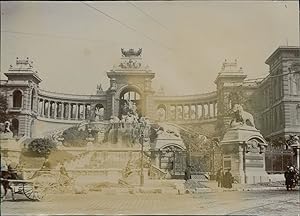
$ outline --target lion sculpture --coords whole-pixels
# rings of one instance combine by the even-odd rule
[[[231,126],[234,126],[234,123],[240,123],[242,125],[246,125],[250,126],[255,127],[253,115],[248,112],[244,111],[242,106],[239,104],[235,104],[232,109],[235,115],[235,116],[231,123]]]

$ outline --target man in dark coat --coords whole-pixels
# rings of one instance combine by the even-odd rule
[[[218,183],[218,187],[223,187],[223,182],[224,174],[222,168],[221,168],[217,171],[216,180]]]
[[[185,178],[184,176],[185,181],[189,181],[187,180],[191,179],[191,167],[189,166],[188,165],[185,171]]]
[[[286,186],[287,190],[292,189],[293,185],[294,182],[293,182],[296,176],[296,174],[295,170],[293,166],[291,166],[285,171],[284,175],[286,180]]]
[[[233,180],[232,173],[231,175],[230,169],[228,169],[224,176],[224,181],[225,179],[224,186],[224,187],[228,188],[232,188],[232,184]]]

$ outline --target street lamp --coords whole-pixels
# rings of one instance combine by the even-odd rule
[[[144,176],[143,165],[144,149],[143,150],[144,146],[144,128],[145,127],[141,126],[140,137],[140,141],[139,139],[141,146],[141,168],[140,173],[141,171],[140,178],[140,186],[143,186],[144,184]]]

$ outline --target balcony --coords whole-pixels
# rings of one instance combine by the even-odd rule
[[[10,107],[12,108],[8,108],[8,112],[19,113],[22,111],[22,107]]]

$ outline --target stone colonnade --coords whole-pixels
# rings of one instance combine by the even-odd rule
[[[82,120],[89,119],[91,112],[91,104],[87,103],[73,102],[65,102],[56,100],[41,98],[39,98],[38,111],[38,115],[45,118],[59,119],[70,120]]]
[[[205,119],[216,118],[217,116],[217,101],[215,100],[216,101],[203,102],[199,103],[179,104],[169,104],[167,105],[161,104],[157,106],[157,110],[158,114],[160,117],[160,119],[169,120],[188,120]]]

